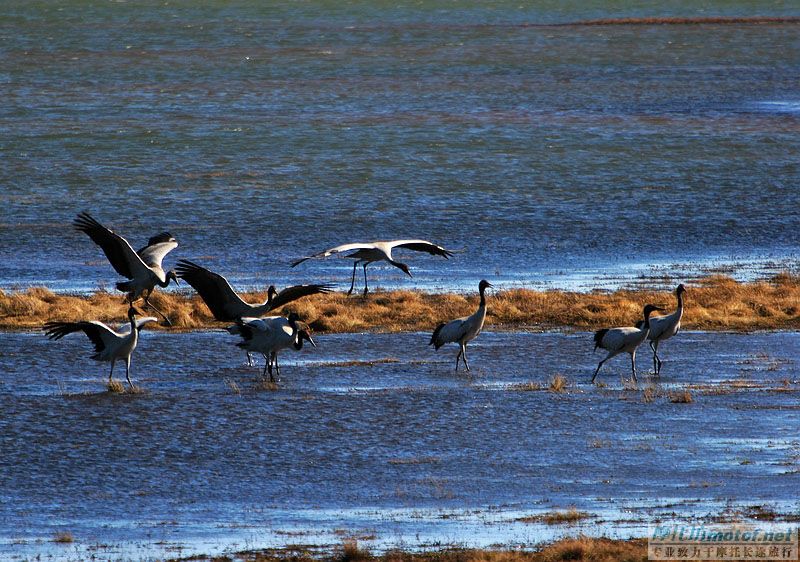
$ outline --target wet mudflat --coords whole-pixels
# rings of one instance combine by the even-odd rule
[[[800,483],[800,374],[800,334],[784,332],[742,334],[687,332],[661,346],[665,363],[660,381],[647,373],[651,356],[641,350],[639,385],[630,384],[627,356],[608,361],[595,386],[588,384],[601,352],[593,354],[590,333],[484,333],[470,348],[471,374],[453,373],[455,347],[433,352],[424,333],[318,335],[319,348],[282,355],[282,378],[276,390],[264,390],[258,379],[262,364],[250,369],[231,337],[222,332],[146,333],[134,358],[134,380],[142,392],[122,395],[105,392],[106,365],[88,360],[88,341],[76,336],[54,344],[33,333],[3,334],[0,350],[0,555],[20,559],[42,554],[81,559],[92,553],[111,558],[163,557],[292,544],[334,544],[351,535],[374,547],[403,546],[530,544],[566,534],[642,535],[655,520],[745,517],[767,511],[780,517],[799,513],[796,492]],[[590,515],[572,527],[518,519],[573,507]],[[550,382],[560,374],[568,383],[560,393],[549,390]],[[58,533],[70,533],[72,543],[52,542]]]

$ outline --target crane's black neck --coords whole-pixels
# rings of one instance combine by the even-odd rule
[[[642,329],[647,330],[651,329],[650,328],[650,316],[652,312],[651,310],[647,310],[646,314],[645,312],[645,316],[644,323]]]
[[[168,287],[171,281],[172,281],[172,277],[170,274],[166,274],[168,275],[165,275],[164,281],[158,280],[158,278],[156,282],[160,287],[164,288]]]
[[[486,306],[485,287],[481,287],[480,292],[480,302],[479,306],[481,307],[485,307]]]
[[[684,305],[683,294],[683,292],[678,292],[677,295],[677,300],[678,304],[677,306],[678,310],[682,310]]]

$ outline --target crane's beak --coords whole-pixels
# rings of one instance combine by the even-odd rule
[[[307,337],[307,341],[314,347],[316,348],[317,347],[315,343],[309,334]]]

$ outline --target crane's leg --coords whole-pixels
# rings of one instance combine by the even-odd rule
[[[366,269],[369,264],[369,262],[364,262],[363,266],[365,287],[363,295],[366,297],[368,293],[367,277],[366,273]]]
[[[149,301],[149,293],[144,299],[144,303],[153,310],[164,319],[166,325],[171,327],[172,324],[168,317],[151,303]]]
[[[616,353],[614,352],[609,352],[607,356],[602,360],[600,362],[591,380],[591,383],[594,383],[596,377],[600,370],[600,369],[605,362],[616,355]]]
[[[114,367],[116,360],[112,360],[111,363],[111,367],[109,375],[109,384],[112,380],[112,378]]]
[[[636,350],[634,350],[631,354],[632,369],[633,379],[635,382],[639,382],[637,380],[636,369],[635,360]]]
[[[456,359],[455,370],[456,373],[458,371],[458,367],[459,363],[463,350],[460,346]]]
[[[126,378],[129,385],[132,390],[135,387],[132,383],[129,374],[130,376],[130,365],[131,359],[130,355],[129,355],[126,360]]]
[[[269,357],[268,355],[264,355],[264,372],[260,374],[262,379],[266,377],[267,375],[267,371],[269,371],[269,377],[271,381],[272,379],[272,363],[270,363]]]
[[[466,344],[462,344],[462,359],[464,363],[467,372],[471,371],[467,360],[466,348]]]
[[[594,383],[596,377],[600,370],[600,369],[607,358],[605,358],[599,362],[598,367],[597,367],[591,380],[591,383]]]
[[[359,260],[355,260],[353,270],[351,281],[351,286],[347,293],[349,295],[353,293],[357,267],[359,263]]]
[[[653,352],[654,350],[654,359],[657,364],[656,375],[660,376],[660,371],[662,366],[662,362],[658,356],[657,353],[659,345],[659,341],[656,341],[654,345]]]
[[[273,373],[274,369],[272,360],[272,356],[271,354],[267,355],[266,354],[264,355],[267,365],[265,368],[269,374],[270,382],[275,382],[274,375]]]
[[[280,381],[280,370],[278,361],[277,357],[277,352],[272,352],[271,357],[272,355],[272,360],[273,362],[276,375]]]
[[[657,354],[655,346],[654,348],[654,343],[652,340],[648,342],[651,349],[653,352],[653,371],[655,375],[658,375],[657,358]]]
[[[247,361],[249,367],[250,367],[254,366],[251,354],[249,351],[246,351]]]

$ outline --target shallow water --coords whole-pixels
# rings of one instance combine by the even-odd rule
[[[182,244],[166,261],[169,266],[179,257],[196,259],[225,274],[240,287],[319,281],[349,282],[349,261],[314,261],[289,270],[291,259],[347,241],[423,237],[459,251],[451,261],[406,254],[415,276],[412,281],[396,270],[374,272],[373,286],[470,290],[486,276],[496,284],[580,288],[626,284],[645,278],[692,277],[711,267],[748,279],[795,266],[800,194],[797,162],[800,43],[797,25],[542,27],[528,25],[624,16],[799,15],[794,2],[702,2],[614,4],[602,2],[543,3],[491,2],[399,4],[310,2],[283,4],[202,2],[88,4],[74,1],[17,3],[0,13],[2,117],[0,148],[0,288],[45,285],[64,292],[109,287],[118,279],[97,247],[68,225],[78,211],[88,210],[138,245],[167,228]]]
[[[605,388],[587,384],[601,354],[592,354],[590,333],[483,333],[470,348],[471,375],[452,373],[455,348],[427,349],[427,334],[357,334],[318,336],[319,348],[284,354],[279,390],[265,392],[256,386],[261,367],[248,368],[232,337],[220,331],[179,334],[145,333],[134,358],[134,381],[145,390],[137,395],[109,395],[104,388],[107,367],[88,360],[88,340],[77,335],[54,343],[35,333],[3,334],[0,358],[0,557],[24,557],[48,553],[80,559],[91,552],[110,557],[164,556],[291,544],[335,544],[350,535],[371,546],[530,544],[565,534],[642,535],[653,518],[706,518],[764,504],[781,513],[797,513],[800,464],[798,421],[800,334],[792,332],[741,334],[687,332],[661,346],[665,363],[660,382],[646,375],[649,355],[640,355],[642,375],[637,390],[620,380],[629,373],[629,363],[622,356],[609,362],[599,376]],[[516,522],[520,517],[574,506],[594,516],[578,528]],[[519,389],[522,383],[546,384],[558,373],[569,382],[565,393]],[[667,393],[687,388],[693,394],[693,404],[670,403]],[[70,531],[77,541],[69,546],[50,543],[57,531]],[[644,402],[643,389],[655,383],[654,402]]]

